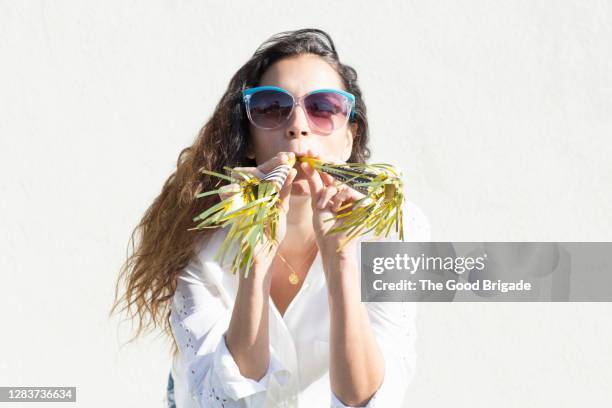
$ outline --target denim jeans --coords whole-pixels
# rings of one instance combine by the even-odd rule
[[[167,391],[167,408],[176,408],[176,405],[174,395],[174,381],[171,372],[170,373],[168,378]]]

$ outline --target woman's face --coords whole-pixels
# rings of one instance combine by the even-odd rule
[[[324,157],[331,156],[338,160],[347,161],[351,154],[353,137],[356,131],[356,124],[348,124],[328,134],[324,134],[310,128],[302,106],[296,106],[289,120],[281,127],[271,130],[263,130],[250,124],[251,144],[251,154],[255,156],[256,163],[261,164],[274,156],[279,152],[294,152],[297,156],[303,155],[309,150]],[[311,91],[326,88],[343,89],[341,77],[327,62],[318,56],[309,54],[278,60],[266,70],[260,81],[260,86],[275,86],[285,89],[297,98]],[[298,172],[294,182],[292,193],[305,194],[309,192],[308,185],[300,166],[296,166]]]

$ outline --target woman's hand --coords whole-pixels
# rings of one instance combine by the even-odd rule
[[[276,242],[270,242],[264,236],[264,244],[259,244],[253,250],[254,255],[252,267],[249,274],[246,278],[239,274],[239,282],[236,296],[229,325],[225,335],[225,340],[229,351],[239,369],[240,374],[255,381],[261,380],[265,374],[268,367],[270,358],[269,325],[269,301],[272,276],[272,261],[276,253],[278,242],[282,241],[286,233],[286,217],[289,207],[289,198],[293,180],[298,170],[292,167],[279,193],[279,200],[275,204],[280,208]],[[278,165],[289,163],[294,153],[279,152],[271,159],[256,167],[238,168],[234,169],[261,179]],[[236,184],[231,184],[223,189],[227,192],[220,193],[222,198],[235,194]],[[271,246],[271,251],[265,250]],[[233,174],[238,178],[239,174]]]
[[[341,245],[347,238],[347,233],[341,232],[327,235],[328,231],[333,228],[343,226],[343,218],[326,221],[334,217],[343,205],[356,201],[364,197],[363,194],[344,184],[340,184],[331,176],[325,173],[321,173],[313,169],[306,163],[300,163],[307,177],[309,184],[313,214],[313,225],[319,248],[323,257],[347,257],[354,258],[356,250],[356,242],[354,238],[340,250]],[[340,164],[343,163],[330,156],[323,157],[309,150],[306,155],[322,160],[327,163]]]
[[[367,309],[360,299],[358,262],[356,258],[357,240],[353,240],[338,250],[347,236],[344,232],[326,235],[330,229],[344,225],[343,218],[325,221],[335,216],[341,206],[363,198],[363,194],[343,184],[335,187],[336,181],[332,176],[312,169],[307,163],[300,163],[309,183],[313,216],[313,225],[321,253],[327,285],[330,317],[330,385],[337,398],[351,406],[365,406],[382,383],[384,375],[384,360],[379,348],[370,323]],[[342,163],[327,157],[321,157],[309,151],[307,155],[323,160],[324,162],[337,164]]]
[[[283,239],[286,233],[286,215],[289,209],[289,200],[291,192],[292,184],[297,172],[296,168],[292,168],[289,173],[279,194],[279,199],[276,204],[280,209],[279,220],[276,233],[276,242],[270,242],[266,236],[264,239],[264,244],[259,244],[254,249],[253,266],[262,266],[267,269],[275,255],[278,245]],[[282,164],[286,164],[295,157],[294,152],[280,152],[267,161],[256,167],[245,167],[235,168],[234,170],[250,174],[260,179],[276,167]],[[220,193],[221,200],[229,197],[237,191],[238,184],[230,184],[223,187],[224,192]],[[233,172],[233,177],[238,178],[237,173]],[[266,251],[265,248],[270,248],[270,251]]]

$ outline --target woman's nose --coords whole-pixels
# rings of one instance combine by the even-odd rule
[[[300,105],[296,105],[294,109],[290,118],[287,126],[286,133],[287,137],[292,138],[300,136],[306,136],[310,134],[310,130],[308,122],[305,111]]]

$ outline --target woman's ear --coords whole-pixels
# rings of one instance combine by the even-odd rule
[[[353,142],[357,134],[358,125],[355,121],[355,123],[350,123],[347,127],[346,137],[345,140],[345,145],[342,160],[346,162],[350,157],[352,152]]]

